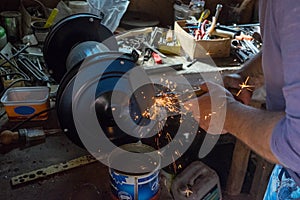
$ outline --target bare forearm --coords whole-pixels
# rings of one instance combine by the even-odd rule
[[[257,54],[247,62],[244,65],[237,73],[244,79],[246,79],[246,77],[250,77],[249,83],[253,85],[257,88],[263,85],[264,81],[264,77],[262,67],[262,53],[261,51]]]
[[[232,102],[228,104],[227,113],[225,123],[225,129],[247,145],[254,151],[269,161],[274,163],[278,163],[278,161],[271,151],[270,142],[272,133],[275,126],[278,122],[284,115],[284,113],[278,112],[272,112],[258,109],[244,105],[238,102]]]

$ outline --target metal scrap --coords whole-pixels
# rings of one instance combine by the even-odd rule
[[[52,175],[61,172],[81,166],[93,163],[97,161],[93,156],[89,155],[85,155],[85,156],[80,157],[69,161],[49,166],[45,168],[38,169],[30,172],[19,175],[11,178],[11,186],[15,186],[26,183]]]

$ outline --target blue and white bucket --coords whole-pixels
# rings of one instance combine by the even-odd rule
[[[115,151],[112,152],[109,158],[110,165],[112,164],[109,169],[110,178],[111,182],[112,198],[116,200],[157,200],[159,195],[160,165],[160,156],[153,153],[147,154],[150,152],[155,152],[155,150],[149,146],[143,144],[137,143],[134,143],[123,145]],[[128,152],[135,153],[139,156],[130,159],[125,155],[124,150]],[[119,163],[117,168],[113,163]],[[136,170],[136,173],[132,172]]]

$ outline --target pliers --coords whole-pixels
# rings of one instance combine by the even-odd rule
[[[204,36],[206,33],[206,23],[207,25],[209,21],[208,20],[204,20],[201,24],[201,25],[200,27],[200,23],[199,21],[199,26],[197,30],[195,31],[195,35],[194,37],[196,41],[201,40]]]

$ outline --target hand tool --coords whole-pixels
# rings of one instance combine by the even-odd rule
[[[253,41],[245,40],[240,41],[242,42],[242,44],[249,48],[249,49],[253,54],[257,54],[259,51],[259,49],[251,42]]]
[[[158,64],[162,64],[162,62],[163,64],[162,59],[157,53],[153,52],[152,51],[152,56],[154,60],[155,63]]]
[[[21,74],[24,79],[24,80],[29,81],[31,80],[27,74],[22,70],[19,67],[16,63],[14,59],[11,59],[14,57],[19,55],[19,53],[12,54],[12,49],[15,49],[12,45],[11,43],[7,43],[7,45],[2,49],[0,53],[0,57],[4,59],[4,60],[0,65],[0,66],[6,64],[4,63],[9,63],[15,70]],[[25,45],[24,49],[27,48],[27,45]],[[23,51],[23,47],[19,52]]]
[[[190,67],[197,62],[197,59],[192,60],[188,65],[187,63],[186,67]]]
[[[218,36],[222,37],[224,38],[229,37],[233,39],[237,36],[241,35],[241,30],[237,30],[232,28],[230,28],[226,26],[217,25],[215,28],[215,29],[212,34]]]
[[[208,39],[211,35],[214,30],[217,23],[218,18],[222,8],[223,7],[222,4],[217,4],[216,9],[215,15],[213,16],[211,25],[210,27],[203,38],[204,39]]]
[[[250,24],[235,24],[231,26],[228,26],[232,28],[245,27],[253,27],[258,26],[259,28],[260,24],[261,23],[254,23]]]
[[[201,25],[200,29],[198,26],[198,28],[195,32],[195,36],[194,37],[196,41],[200,40],[205,36],[206,32],[206,25],[208,24],[208,20],[204,20],[201,24]],[[200,26],[200,23],[199,24]]]
[[[198,21],[195,16],[189,16],[189,19],[186,20],[186,24],[198,24]]]
[[[44,130],[41,128],[31,128],[29,129],[19,129],[18,131],[14,131],[6,130],[2,131],[0,135],[0,142],[3,144],[8,145],[14,142],[20,141],[23,140],[27,143],[28,143],[39,140],[44,140],[46,136],[46,135],[50,135],[60,133],[63,131],[60,129],[52,129]]]
[[[48,28],[53,24],[54,20],[56,17],[59,10],[56,8],[54,8],[51,12],[44,26],[44,28]]]
[[[147,66],[142,66],[143,68],[146,72],[146,73],[150,75],[150,74],[154,74],[158,73],[167,72],[171,70],[172,69],[178,71],[178,70],[182,70],[183,64],[181,63],[175,63],[173,64],[163,64]]]
[[[200,19],[199,17],[198,22],[200,22],[200,24],[203,20],[207,19],[210,14],[210,10],[209,9],[205,9],[201,14]]]
[[[232,53],[236,56],[240,63],[242,63],[246,62],[249,58],[249,56],[243,52],[244,51],[238,48],[234,48],[233,50],[232,48]]]
[[[0,67],[1,66],[8,62],[12,59],[18,56],[19,55],[31,45],[35,45],[38,43],[34,44],[33,44],[29,42],[27,42],[22,48],[18,50],[13,46],[10,44],[9,44],[12,50],[13,49],[17,52],[12,55],[8,57],[5,56],[1,53],[5,58],[5,60],[4,61],[0,63]]]
[[[196,41],[197,41],[203,38],[204,35],[206,30],[205,31],[206,27],[205,27],[208,22],[209,21],[205,20],[210,14],[210,10],[206,9],[201,13],[200,19],[199,17],[198,21],[198,25],[197,30],[195,30],[194,36]],[[202,22],[204,19],[205,21],[202,24]]]
[[[36,66],[35,65],[33,62],[26,57],[22,55],[20,55],[17,60],[25,70],[29,71],[37,80],[41,81],[46,82],[50,80],[48,76]]]

